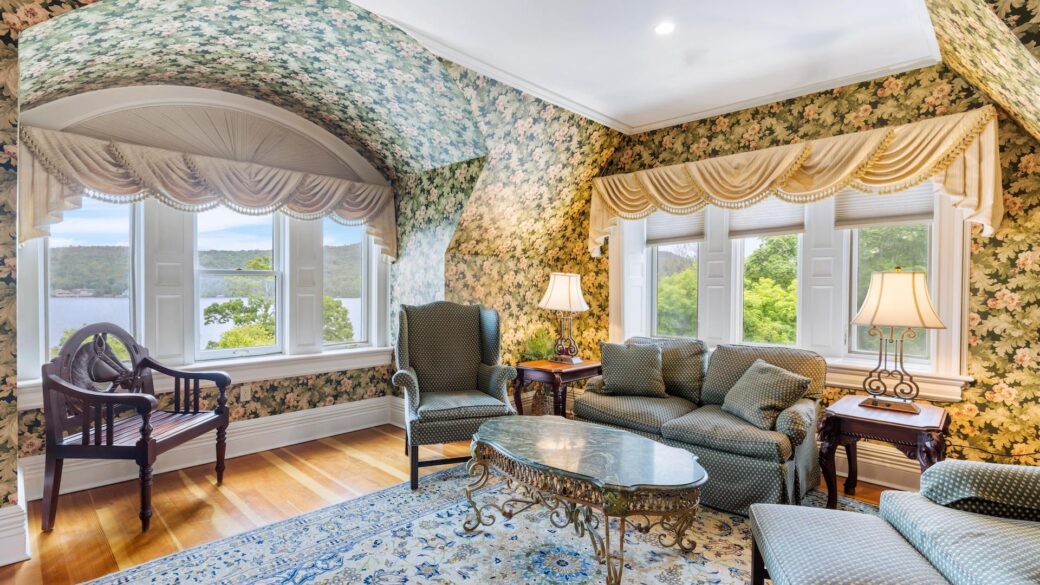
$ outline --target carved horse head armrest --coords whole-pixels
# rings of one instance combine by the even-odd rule
[[[145,384],[142,374],[148,370],[141,367],[141,362],[148,354],[147,350],[138,344],[129,333],[116,325],[109,323],[99,323],[82,328],[73,334],[63,345],[53,362],[57,367],[56,376],[76,386],[98,392],[113,392],[119,390],[130,392],[151,392],[151,384]]]

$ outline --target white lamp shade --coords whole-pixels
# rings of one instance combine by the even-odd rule
[[[580,312],[590,309],[582,295],[580,282],[581,278],[579,274],[553,272],[550,277],[548,287],[538,306],[543,309],[570,312]]]
[[[876,272],[872,274],[867,295],[858,313],[851,322],[858,325],[908,327],[928,329],[944,329],[945,325],[934,310],[924,272]]]

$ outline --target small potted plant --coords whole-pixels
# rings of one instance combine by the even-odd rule
[[[539,327],[533,331],[524,344],[524,348],[520,354],[521,361],[528,361],[548,359],[555,354],[555,336],[547,327]],[[531,405],[530,412],[535,415],[548,415],[553,413],[553,398],[550,390],[542,384],[537,384]]]

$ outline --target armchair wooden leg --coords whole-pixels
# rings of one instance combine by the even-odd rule
[[[765,580],[768,576],[764,563],[764,560],[758,547],[757,542],[756,543],[752,537],[752,556],[751,579],[752,585],[764,585]]]
[[[419,449],[417,445],[412,445],[410,448],[410,485],[412,490],[418,489],[418,479],[419,457],[418,453]]]
[[[218,484],[222,484],[225,467],[226,443],[226,435],[227,425],[218,428],[216,438],[216,466],[215,466],[217,481]]]
[[[45,457],[45,478],[43,498],[43,507],[42,530],[47,533],[53,529],[60,490],[60,485],[63,466],[63,460],[47,454]]]
[[[152,480],[152,466],[149,464],[140,464],[140,498],[141,506],[139,515],[142,527],[142,532],[148,532],[150,525],[150,521],[152,514],[151,496]]]

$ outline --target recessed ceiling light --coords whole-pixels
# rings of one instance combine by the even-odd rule
[[[672,33],[675,29],[675,24],[671,21],[666,21],[661,22],[654,27],[654,32],[659,35],[667,35]]]

